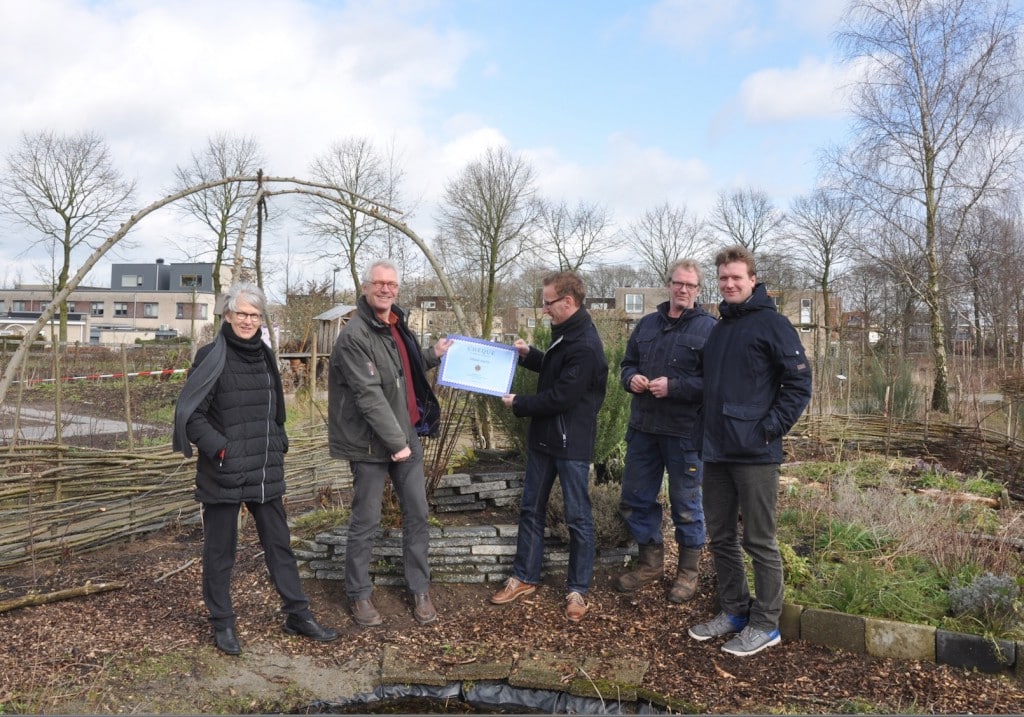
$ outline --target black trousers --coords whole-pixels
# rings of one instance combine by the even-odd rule
[[[204,536],[202,590],[210,621],[216,630],[235,626],[235,619],[230,590],[230,582],[237,549],[239,504],[203,504],[202,508]],[[290,545],[290,534],[281,498],[265,503],[247,502],[246,506],[253,517],[271,580],[282,599],[282,611],[306,619],[312,617],[308,599],[302,589],[294,554]]]

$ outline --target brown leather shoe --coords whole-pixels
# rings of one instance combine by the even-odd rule
[[[382,624],[382,618],[369,598],[364,600],[356,600],[352,602],[351,609],[354,621],[359,625],[364,627],[377,626]]]
[[[424,625],[431,623],[437,619],[437,613],[432,603],[429,593],[419,593],[414,595],[414,609],[413,614],[415,619],[419,624]]]
[[[567,603],[565,613],[568,620],[574,622],[579,622],[586,614],[588,610],[588,606],[580,593],[576,592],[571,592],[566,596]]]
[[[497,605],[510,603],[520,597],[532,594],[536,591],[538,586],[523,582],[514,577],[509,577],[506,581],[503,588],[492,595],[489,602]]]

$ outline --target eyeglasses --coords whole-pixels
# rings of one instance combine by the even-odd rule
[[[700,288],[699,284],[694,284],[680,281],[670,280],[669,284],[672,289],[686,289],[690,291],[696,291]]]
[[[376,289],[381,289],[386,288],[392,291],[397,291],[399,288],[399,283],[392,281],[388,281],[375,280],[368,282]]]
[[[542,303],[544,308],[548,308],[559,301],[565,298],[568,295],[564,295],[552,300],[543,300],[542,298]]]
[[[240,312],[236,311],[232,313],[234,316],[243,321],[251,321],[260,322],[262,318],[262,314],[257,313]]]

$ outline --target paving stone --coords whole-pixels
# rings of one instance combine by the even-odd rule
[[[936,661],[936,627],[872,618],[865,618],[865,644],[867,653],[872,656],[899,659]]]
[[[597,698],[603,700],[635,702],[637,698],[637,688],[641,684],[649,666],[647,661],[626,657],[608,657],[586,656],[577,677],[570,681],[567,692],[580,697]]]
[[[802,612],[800,635],[802,639],[817,644],[842,649],[861,654],[866,653],[865,638],[865,625],[863,617],[832,611],[808,608]]]
[[[1016,660],[1016,650],[1015,643],[1011,641],[958,633],[939,629],[936,633],[936,660],[940,663],[975,669],[983,672],[996,673],[1013,666]]]
[[[581,663],[580,659],[570,655],[541,651],[529,651],[515,661],[508,679],[510,685],[523,688],[563,691],[568,683],[577,676],[577,670]]]
[[[396,685],[418,684],[438,686],[446,685],[448,681],[443,673],[410,660],[405,659],[399,646],[391,645],[385,645],[381,660],[381,670],[380,685]]]

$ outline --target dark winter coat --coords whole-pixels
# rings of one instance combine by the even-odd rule
[[[357,311],[341,331],[331,353],[328,392],[329,428],[329,448],[332,457],[351,461],[388,462],[392,455],[411,445],[418,435],[434,435],[440,426],[440,407],[427,376],[427,369],[441,363],[432,350],[423,351],[408,327],[404,312],[396,305],[391,309],[399,318],[397,326],[409,356],[415,395],[422,420],[414,427],[411,422],[407,402],[407,386],[399,354],[389,325],[377,318],[363,296],[357,300]]]
[[[248,341],[239,338],[225,321],[215,341],[199,349],[176,406],[174,447],[188,456],[192,454],[190,442],[198,449],[195,498],[204,503],[266,502],[280,497],[285,493],[284,456],[288,449],[283,389],[273,353],[258,334]]]
[[[656,311],[640,319],[630,336],[621,364],[620,381],[625,391],[630,392],[630,381],[638,374],[652,379],[664,376],[668,378],[668,396],[658,399],[648,392],[633,394],[629,424],[630,428],[652,434],[674,436],[690,440],[703,398],[703,378],[701,372],[701,356],[707,336],[717,321],[699,306],[686,310],[675,320],[668,315],[669,301],[658,306]],[[689,449],[697,450],[694,443]]]
[[[605,398],[608,368],[601,340],[588,312],[583,307],[561,324],[552,327],[552,342],[545,353],[532,346],[528,355],[519,359],[520,365],[539,373],[537,392],[531,395],[516,394],[512,410],[516,416],[532,418],[528,433],[528,448],[560,459],[591,461],[594,453],[598,412]]]
[[[782,438],[794,425],[809,402],[811,395],[811,369],[798,335],[789,320],[777,311],[763,284],[757,284],[749,300],[741,304],[720,303],[721,319],[713,328],[704,346],[703,359],[704,388],[702,457],[705,462],[729,462],[753,464],[777,464],[783,461]]]

